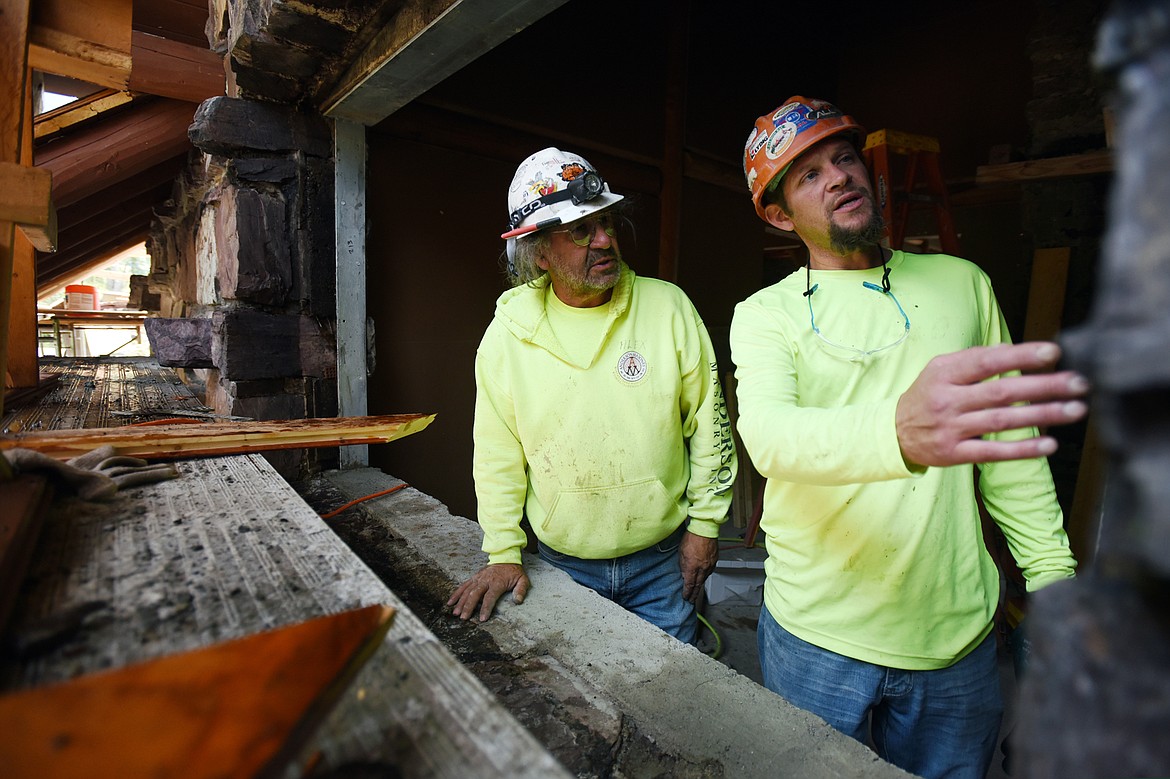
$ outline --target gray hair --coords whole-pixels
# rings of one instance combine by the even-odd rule
[[[514,252],[511,258],[504,257],[504,267],[509,287],[515,287],[524,284],[530,284],[544,275],[545,271],[537,265],[537,258],[549,249],[549,236],[545,233],[539,232],[532,235],[515,239]]]

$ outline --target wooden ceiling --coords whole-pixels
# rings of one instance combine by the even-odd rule
[[[80,14],[76,0],[33,0],[29,31],[29,64],[35,70],[89,83],[101,90],[36,119],[33,165],[52,171],[58,230],[57,252],[37,254],[36,285],[40,291],[63,282],[146,238],[154,215],[171,196],[174,183],[194,149],[186,134],[197,108],[205,99],[224,94],[317,105],[328,118],[373,125],[470,61],[567,0],[341,0],[314,0],[272,4],[263,20],[244,18],[240,37],[227,32],[227,18],[211,18],[209,7],[224,8],[223,0],[89,0]],[[230,74],[223,60],[230,55]]]
[[[146,239],[155,209],[170,197],[173,185],[193,149],[186,133],[199,102],[226,90],[222,56],[210,50],[206,32],[209,11],[207,0],[101,0],[88,4],[83,15],[67,0],[34,1],[30,25],[29,66],[47,76],[49,88],[71,83],[92,94],[35,118],[33,165],[51,171],[58,228],[57,252],[37,254],[36,281],[39,291],[57,285]]]

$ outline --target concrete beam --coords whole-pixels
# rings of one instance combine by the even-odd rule
[[[489,622],[456,626],[461,631],[484,631],[496,645],[496,672],[507,677],[510,691],[524,684],[562,720],[548,726],[556,733],[574,732],[574,738],[561,740],[533,732],[570,771],[581,769],[589,775],[610,775],[596,760],[610,760],[615,774],[732,776],[742,779],[782,775],[818,779],[905,779],[911,775],[879,759],[872,751],[754,682],[616,606],[535,557],[526,555],[524,562],[533,586],[523,605],[517,606],[506,596]],[[360,520],[360,538],[348,541],[363,557],[394,558],[387,564],[397,572],[416,559],[444,602],[451,589],[485,563],[478,524],[450,514],[440,502],[410,487],[361,505],[369,518]],[[326,479],[352,500],[402,483],[374,468],[327,472]],[[523,714],[534,700],[518,701],[511,693],[504,705],[517,707],[517,716],[533,729]],[[603,744],[589,752],[582,734],[588,732]],[[439,633],[441,618],[431,618],[432,629]],[[388,537],[372,548],[379,532]],[[333,525],[346,537],[338,516]]]

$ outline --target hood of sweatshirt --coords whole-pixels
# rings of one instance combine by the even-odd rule
[[[534,282],[518,286],[504,292],[497,300],[494,317],[518,340],[543,348],[563,361],[586,368],[590,365],[580,365],[570,358],[549,324],[546,309],[546,291],[551,281],[547,273]],[[629,310],[634,285],[635,273],[622,261],[620,278],[613,290],[605,326],[593,351],[589,364],[596,360],[597,355],[613,330],[616,322]]]

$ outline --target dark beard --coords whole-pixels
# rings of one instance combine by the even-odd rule
[[[851,229],[842,227],[830,219],[829,224],[829,234],[830,246],[835,252],[844,255],[866,247],[876,245],[881,241],[885,225],[880,213],[873,207],[871,202],[871,217],[867,223],[856,229]]]

